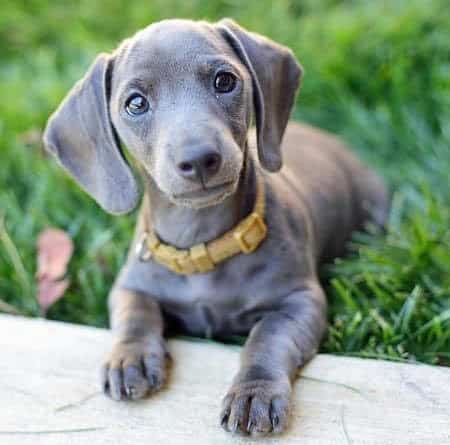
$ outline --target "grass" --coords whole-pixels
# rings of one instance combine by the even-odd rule
[[[98,52],[112,49],[122,38],[153,21],[178,16],[215,20],[226,15],[291,47],[307,71],[294,116],[342,135],[366,161],[384,174],[393,192],[393,208],[387,233],[355,234],[352,255],[324,268],[330,302],[330,329],[322,351],[341,354],[450,365],[450,19],[447,0],[290,0],[250,0],[241,3],[236,0],[163,0],[122,2],[118,0],[64,2],[45,0],[4,1],[0,18],[0,295],[3,311],[11,306],[28,315],[40,314],[35,298],[35,242],[38,232],[49,225],[66,229],[75,240],[76,250],[70,268],[71,285],[66,296],[49,311],[50,318],[100,326],[107,326],[106,295],[126,253],[135,215],[117,218],[104,214],[43,152],[39,136],[48,116]]]

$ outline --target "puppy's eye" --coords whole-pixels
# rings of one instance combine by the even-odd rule
[[[128,98],[125,104],[125,108],[128,114],[132,116],[140,115],[148,111],[149,107],[148,101],[140,94],[135,93]]]
[[[236,77],[233,73],[229,72],[220,72],[215,76],[214,86],[216,91],[220,93],[227,93],[231,92],[235,88],[237,81]]]

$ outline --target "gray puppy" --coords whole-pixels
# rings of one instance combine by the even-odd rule
[[[133,209],[139,201],[138,185],[119,147],[122,140],[140,170],[145,190],[132,249],[110,295],[111,322],[116,342],[103,370],[104,388],[114,399],[138,399],[160,388],[166,380],[168,356],[164,336],[169,331],[219,338],[231,335],[249,335],[242,352],[240,369],[224,399],[220,420],[226,430],[248,434],[280,432],[286,427],[293,381],[299,368],[315,355],[326,328],[326,298],[318,279],[318,264],[342,254],[352,232],[370,219],[382,225],[388,212],[388,198],[383,182],[333,137],[308,126],[287,122],[303,72],[290,50],[242,28],[229,19],[215,23],[169,20],[151,25],[125,41],[111,54],[100,54],[82,80],[78,82],[49,121],[44,137],[46,146],[77,181],[108,213],[123,214]]]

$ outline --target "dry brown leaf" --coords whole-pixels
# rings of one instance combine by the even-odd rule
[[[57,229],[45,229],[39,236],[37,244],[37,271],[36,276],[38,283],[38,291],[37,300],[44,314],[51,305],[61,298],[69,285],[69,280],[63,278],[66,273],[68,264],[73,253],[73,243],[71,239],[64,231]]]
[[[38,267],[37,276],[38,280],[43,278],[58,279],[62,277],[66,273],[68,262],[69,262],[73,252],[73,243],[69,236],[64,231],[57,229],[47,229],[40,233],[38,240]]]
[[[44,280],[38,282],[38,301],[41,308],[44,313],[46,313],[49,307],[62,297],[67,289],[69,285],[69,280],[66,279],[59,281]]]

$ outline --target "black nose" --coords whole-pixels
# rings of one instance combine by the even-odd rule
[[[194,148],[190,148],[184,152],[177,164],[177,168],[180,175],[185,178],[194,181],[205,183],[220,170],[222,160],[221,155],[213,149],[209,147],[198,147]]]

